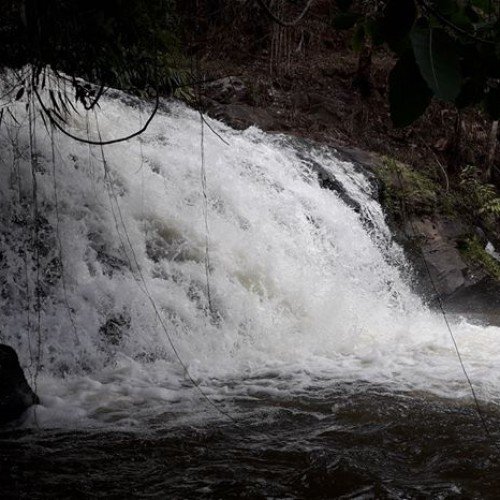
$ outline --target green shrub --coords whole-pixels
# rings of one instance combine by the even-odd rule
[[[482,268],[491,276],[497,279],[500,279],[500,263],[489,254],[488,254],[479,240],[475,235],[466,239],[459,244],[459,249],[465,260]]]

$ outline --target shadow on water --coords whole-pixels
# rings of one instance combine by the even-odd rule
[[[119,498],[136,497],[159,498],[369,498],[497,498],[500,494],[500,464],[496,449],[485,438],[473,407],[463,403],[414,394],[395,394],[367,385],[360,388],[344,387],[332,392],[294,398],[270,397],[242,398],[237,404],[240,425],[220,422],[172,427],[159,423],[134,432],[91,430],[66,431],[58,430],[13,430],[0,433],[0,487],[3,498],[87,498],[98,497]],[[485,407],[489,426],[499,440],[500,413],[495,407]]]

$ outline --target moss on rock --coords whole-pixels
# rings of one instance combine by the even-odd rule
[[[463,226],[464,230],[463,234],[457,235],[442,234],[458,251],[471,271],[481,271],[496,280],[500,280],[500,264],[484,249],[484,244],[477,235],[477,226],[481,227],[487,235],[496,226],[492,221],[493,215],[485,211],[483,207],[485,200],[485,196],[477,196],[479,180],[475,180],[476,184],[464,183],[463,177],[453,180],[446,190],[440,184],[438,171],[431,166],[418,169],[384,156],[374,171],[381,184],[381,202],[389,217],[396,226],[396,230],[404,233],[414,243],[412,235],[408,233],[408,221],[432,220],[437,228],[447,226],[440,222],[453,221]],[[422,242],[424,248],[427,242]]]
[[[484,270],[488,275],[500,281],[500,263],[487,252],[481,243],[478,237],[474,235],[463,240],[459,243],[458,248],[465,261],[472,266],[474,266]]]
[[[403,220],[411,214],[424,215],[429,215],[433,214],[438,210],[439,204],[439,195],[440,188],[436,181],[422,172],[417,171],[405,164],[388,157],[383,157],[380,165],[375,173],[383,184],[382,195],[382,202],[385,206],[397,220]]]

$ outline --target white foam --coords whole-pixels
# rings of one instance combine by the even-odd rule
[[[336,193],[319,187],[314,170],[288,139],[268,135],[254,128],[240,133],[210,119],[229,146],[205,128],[211,294],[214,308],[209,312],[205,271],[205,228],[200,163],[200,120],[196,112],[177,102],[165,102],[150,128],[140,138],[103,149],[109,171],[105,182],[100,148],[79,143],[55,132],[56,177],[66,296],[60,278],[46,285],[40,317],[40,342],[34,289],[38,279],[49,282],[51,266],[57,270],[58,245],[50,137],[39,117],[35,122],[36,173],[39,207],[47,222],[41,229],[47,251],[41,257],[43,272],[37,277],[31,235],[31,175],[29,130],[24,102],[11,107],[20,126],[8,117],[0,129],[1,166],[0,173],[2,264],[1,341],[14,345],[34,383],[39,345],[42,368],[36,383],[44,406],[37,410],[39,423],[50,425],[86,425],[90,422],[124,422],[132,426],[148,408],[188,408],[198,396],[188,382],[144,289],[144,281],[169,335],[189,371],[215,399],[234,392],[221,389],[234,379],[243,391],[243,381],[266,369],[279,373],[282,380],[292,373],[288,390],[309,384],[319,373],[324,384],[361,379],[405,389],[425,389],[444,396],[467,397],[469,392],[441,316],[429,312],[401,276],[405,264],[401,249],[392,242],[379,205],[373,199],[365,178],[324,148],[312,148],[307,154],[331,173],[363,208],[361,216],[344,203]],[[453,325],[468,369],[481,397],[496,403],[500,392],[498,328],[474,326],[458,320]],[[97,119],[104,139],[127,134],[146,120],[151,106],[126,103],[118,97],[104,97]],[[96,131],[95,115],[82,113],[68,124],[74,134],[86,136],[87,124]],[[102,331],[107,319],[131,318],[120,339]],[[368,217],[372,222],[370,229],[362,221]]]

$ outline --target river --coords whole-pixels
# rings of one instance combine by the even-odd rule
[[[372,180],[356,166],[341,160],[333,149],[251,129],[240,133],[212,120],[213,133],[196,112],[175,101],[162,101],[158,115],[145,133],[132,141],[102,148],[75,142],[57,131],[48,133],[34,105],[18,103],[0,130],[0,193],[2,252],[0,283],[2,292],[0,341],[13,346],[41,400],[17,425],[0,431],[0,485],[6,498],[102,497],[215,498],[392,498],[494,498],[500,487],[498,452],[491,440],[499,439],[500,354],[499,327],[453,314],[450,322],[492,436],[486,437],[443,318],[412,291],[412,270],[386,224]],[[72,116],[66,125],[77,135],[107,139],[126,134],[145,123],[151,106],[109,91],[99,111]],[[328,176],[336,189],[321,189],[317,176]]]

